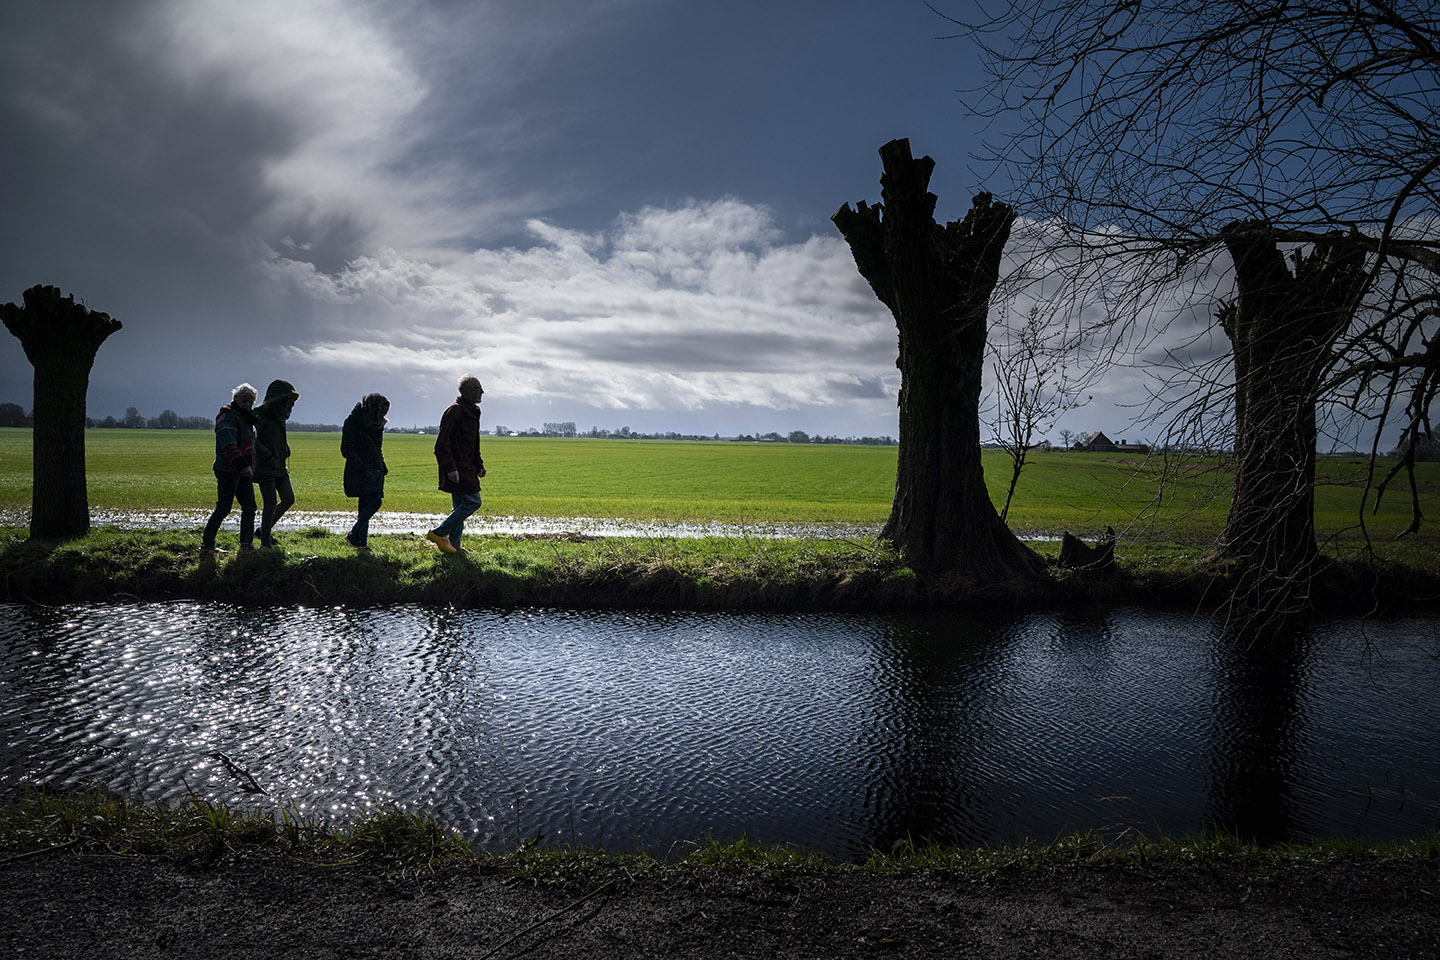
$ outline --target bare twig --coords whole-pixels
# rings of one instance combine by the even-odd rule
[[[616,884],[620,878],[616,877],[606,882],[570,904],[557,910],[513,934],[498,944],[479,956],[478,960],[486,960],[522,936],[568,912],[573,910]]]
[[[210,755],[215,759],[219,760],[234,777],[243,781],[243,788],[246,792],[253,793],[268,794],[267,790],[260,786],[253,776],[245,769],[241,767],[223,753],[217,752]]]
[[[16,861],[27,858],[68,848],[79,843],[82,838],[76,838],[57,845],[41,848],[12,856],[0,861],[0,866],[4,866]]]

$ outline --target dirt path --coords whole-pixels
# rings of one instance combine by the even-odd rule
[[[1440,868],[1369,864],[1282,864],[1153,869],[1104,867],[1024,871],[987,879],[920,871],[893,874],[837,869],[802,875],[663,868],[632,881],[621,869],[592,881],[543,888],[506,879],[487,866],[459,865],[419,873],[246,860],[203,868],[157,859],[60,853],[0,862],[0,954],[20,958],[277,958],[704,957],[1041,957],[1051,960],[1074,957],[1440,958]]]

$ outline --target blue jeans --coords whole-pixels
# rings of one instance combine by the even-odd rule
[[[361,495],[358,499],[358,514],[357,519],[349,534],[351,540],[363,546],[368,544],[368,525],[371,518],[380,508],[383,501],[382,495],[378,493]]]
[[[481,493],[452,493],[452,513],[434,529],[435,534],[447,537],[454,546],[459,548],[465,520],[479,509],[482,504]]]

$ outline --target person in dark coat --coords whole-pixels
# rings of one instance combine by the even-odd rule
[[[464,521],[482,506],[479,481],[486,473],[479,447],[480,402],[483,392],[480,381],[471,375],[459,379],[457,400],[443,413],[434,449],[439,473],[439,489],[452,495],[452,511],[447,518],[424,535],[444,553],[464,553],[461,543]]]
[[[261,547],[275,547],[272,531],[277,521],[296,501],[286,465],[290,452],[285,424],[293,411],[294,404],[300,395],[288,381],[277,379],[268,385],[264,399],[255,407],[256,429],[256,467],[254,473],[262,498],[261,523],[257,534]]]
[[[357,402],[342,427],[341,452],[345,460],[343,483],[345,496],[358,498],[358,513],[356,522],[345,536],[347,543],[359,550],[368,550],[368,524],[383,502],[384,477],[388,472],[382,453],[383,431],[390,405],[386,397],[378,393],[370,393]]]
[[[221,553],[215,546],[218,529],[231,511],[235,500],[239,499],[241,510],[240,545],[242,550],[252,548],[256,508],[253,485],[255,461],[254,444],[256,419],[252,409],[257,393],[253,385],[242,383],[234,388],[230,403],[221,407],[215,422],[215,439],[216,457],[212,467],[217,483],[216,506],[204,529],[201,549],[202,555],[211,556]]]

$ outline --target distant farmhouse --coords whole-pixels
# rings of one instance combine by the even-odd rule
[[[1080,452],[1124,453],[1139,454],[1148,454],[1150,450],[1149,446],[1144,444],[1129,444],[1122,439],[1118,441],[1112,441],[1102,432],[1097,431],[1086,438],[1075,443],[1073,450]]]

